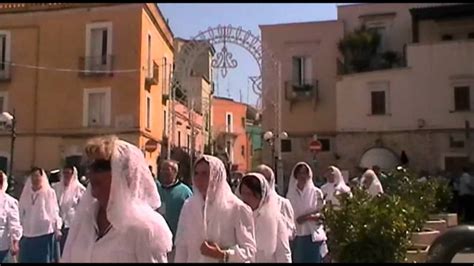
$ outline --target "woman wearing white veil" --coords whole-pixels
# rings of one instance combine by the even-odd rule
[[[289,233],[290,241],[295,237],[296,229],[293,207],[291,205],[290,201],[276,193],[275,186],[275,175],[273,170],[269,166],[262,164],[256,167],[256,172],[261,173],[269,184],[271,190],[275,195],[277,199],[278,203],[280,207],[280,210],[285,220]]]
[[[349,186],[347,186],[345,182],[341,172],[337,167],[333,166],[329,166],[326,175],[327,182],[320,188],[323,193],[326,204],[330,204],[336,207],[338,207],[340,203],[337,197],[338,195],[345,194],[351,195],[351,190]]]
[[[18,201],[6,193],[8,185],[8,178],[6,174],[2,171],[0,171],[0,182],[1,186],[0,197],[0,263],[2,263],[10,250],[12,256],[16,256],[19,250],[19,241],[22,235],[22,228],[20,222],[19,214]]]
[[[62,254],[65,242],[67,238],[70,226],[74,218],[79,201],[85,191],[85,187],[79,182],[78,177],[78,172],[75,166],[67,166],[62,169],[60,177],[60,181],[52,185],[57,197],[59,205],[60,215],[63,221],[63,226],[61,230],[62,235],[60,241],[60,248]]]
[[[382,185],[379,179],[374,171],[369,169],[363,174],[361,182],[364,189],[372,196],[376,196],[384,193]]]
[[[293,242],[293,247],[292,251],[294,263],[317,263],[321,262],[321,247],[327,239],[320,219],[321,217],[320,212],[324,205],[323,195],[320,189],[315,186],[313,182],[313,174],[309,165],[303,161],[296,164],[291,173],[287,197],[290,201],[294,210],[296,219],[296,236]]]
[[[171,251],[172,245],[172,234],[165,220],[155,209],[159,208],[161,203],[156,185],[150,172],[142,151],[133,145],[112,136],[93,138],[88,142],[85,148],[85,154],[87,159],[89,184],[78,206],[76,216],[71,226],[62,257],[62,262],[75,262],[94,263],[99,262],[118,263],[167,262],[167,253]]]
[[[253,210],[253,214],[255,225],[255,234],[257,249],[255,260],[256,263],[267,263],[271,262],[280,263],[291,263],[291,255],[287,225],[285,218],[281,213],[279,203],[275,193],[274,193],[263,175],[259,173],[247,173],[242,179],[237,190],[243,201]]]
[[[58,258],[57,239],[62,236],[60,230],[62,225],[62,221],[59,215],[59,209],[56,196],[54,191],[49,184],[48,179],[44,170],[34,166],[27,180],[22,192],[19,203],[20,218],[23,229],[23,236],[20,242],[20,250],[19,263],[43,263],[56,262]]]
[[[196,161],[194,168],[193,185],[193,196],[186,200],[181,211],[175,240],[176,248],[175,262],[253,262],[256,254],[255,233],[252,210],[233,193],[227,181],[225,167],[219,158],[212,156],[205,155]]]

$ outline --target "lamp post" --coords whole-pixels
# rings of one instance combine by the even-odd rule
[[[281,165],[282,161],[281,152],[281,140],[287,139],[289,135],[285,132],[281,132],[280,134],[275,134],[271,131],[266,131],[263,136],[264,140],[269,144],[271,148],[272,158],[272,166],[277,176],[276,176],[278,187],[279,193],[283,195],[284,189],[284,178]]]
[[[13,164],[14,150],[14,146],[16,138],[16,125],[15,110],[13,110],[13,114],[11,114],[7,112],[3,112],[0,116],[0,121],[4,124],[5,128],[9,128],[10,130],[11,143],[10,144],[10,152],[9,169],[8,173],[12,181],[13,181]]]

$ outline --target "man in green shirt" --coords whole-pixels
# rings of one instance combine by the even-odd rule
[[[188,186],[183,183],[177,178],[178,174],[178,165],[177,161],[167,160],[163,162],[160,172],[160,182],[157,182],[158,189],[162,203],[161,206],[158,210],[164,217],[168,224],[173,234],[173,243],[175,238],[179,218],[182,207],[187,198],[192,197],[192,192]],[[173,262],[174,252],[174,247],[168,258],[170,262]]]

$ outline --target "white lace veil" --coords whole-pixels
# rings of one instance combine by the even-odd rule
[[[133,145],[121,140],[114,140],[111,161],[111,184],[109,200],[107,207],[107,218],[114,229],[124,233],[130,228],[134,227],[149,229],[151,242],[147,244],[159,254],[170,252],[172,248],[172,234],[165,220],[156,210],[161,204],[157,188],[142,152]],[[88,262],[92,253],[92,247],[96,236],[93,219],[95,219],[94,205],[98,202],[91,194],[91,185],[89,184],[79,204],[75,218],[71,226],[64,250],[63,257],[64,262]]]
[[[257,209],[253,213],[255,224],[255,233],[257,245],[257,249],[263,251],[268,257],[274,254],[276,250],[277,244],[278,223],[282,216],[276,195],[271,189],[269,184],[263,175],[255,172],[244,174],[244,176],[252,176],[258,179],[261,186],[262,198]],[[240,193],[240,187],[242,183],[240,183],[237,189]]]
[[[77,190],[82,188],[84,190],[84,186],[79,182],[78,177],[78,172],[76,167],[72,167],[73,169],[73,175],[67,188],[64,184],[64,177],[62,173],[60,175],[60,181],[58,185],[61,187],[62,193],[60,198],[58,200],[61,207],[62,203],[63,202],[70,202],[71,200],[75,195]]]
[[[208,186],[205,201],[202,195],[196,186],[193,186],[193,197],[196,197],[204,207],[203,218],[202,216],[204,226],[203,231],[205,240],[212,240],[216,241],[216,239],[220,234],[221,230],[224,226],[221,222],[220,215],[230,215],[232,211],[232,207],[235,200],[239,200],[232,191],[227,181],[226,170],[222,161],[216,157],[208,155],[204,155],[196,161],[195,166],[203,160],[209,164],[210,169],[209,184]],[[212,227],[208,225],[212,223]]]
[[[32,200],[34,192],[32,186],[31,180],[31,176],[28,176],[25,184],[22,191],[19,202],[19,206],[28,206]],[[36,193],[42,193],[46,200],[49,200],[48,195],[48,191],[52,190],[51,186],[50,186],[48,178],[44,169],[40,169],[42,170],[41,181],[41,188]],[[56,222],[57,215],[59,210],[58,208],[57,202],[45,204],[46,211],[49,221]]]

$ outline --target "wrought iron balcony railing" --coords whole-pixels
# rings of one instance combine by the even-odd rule
[[[302,82],[290,80],[285,82],[285,96],[286,100],[290,102],[290,111],[294,104],[298,102],[311,101],[313,100],[316,107],[316,104],[319,99],[319,93],[318,80],[306,80]]]
[[[158,84],[159,76],[159,67],[157,63],[155,62],[153,62],[153,64],[151,72],[148,77],[146,77],[145,81],[148,86],[152,85],[156,85]]]
[[[83,77],[94,76],[113,76],[113,63],[114,55],[108,55],[106,56],[101,56],[79,57],[79,69],[82,71],[78,74]]]

